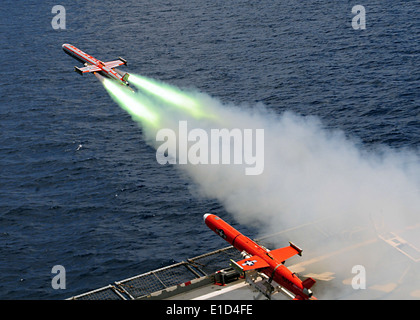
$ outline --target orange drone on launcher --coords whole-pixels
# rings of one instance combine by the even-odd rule
[[[238,250],[245,253],[243,254],[248,257],[238,262],[231,261],[234,268],[241,273],[244,273],[251,270],[257,270],[268,277],[268,283],[276,282],[280,286],[287,290],[295,300],[303,300],[314,299],[313,294],[310,289],[316,282],[313,278],[308,278],[303,281],[294,273],[293,273],[284,265],[284,261],[297,254],[301,255],[302,250],[290,242],[290,246],[273,250],[269,250],[261,246],[242,234],[227,223],[217,216],[212,214],[205,214],[204,219],[205,223],[208,227]],[[271,292],[265,295],[271,299]]]
[[[129,85],[127,81],[130,74],[122,72],[115,68],[122,65],[127,65],[127,61],[120,57],[116,60],[107,62],[103,62],[93,57],[70,44],[63,44],[62,47],[65,53],[66,53],[75,59],[83,63],[86,67],[80,68],[76,66],[74,68],[75,71],[82,75],[85,73],[98,73],[103,76],[109,78],[116,80],[121,84],[128,86]]]

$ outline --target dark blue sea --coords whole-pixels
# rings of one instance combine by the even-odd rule
[[[193,87],[225,102],[238,105],[262,103],[277,114],[288,110],[302,116],[318,117],[327,129],[338,129],[357,140],[368,150],[383,145],[396,149],[419,150],[420,139],[420,2],[412,0],[401,1],[375,0],[363,3],[356,1],[181,1],[16,1],[4,0],[1,7],[0,24],[0,56],[2,61],[0,87],[0,299],[63,299],[225,246],[203,223],[202,216],[207,212],[218,214],[239,228],[238,223],[218,200],[196,196],[193,182],[170,165],[162,166],[156,162],[156,151],[143,141],[142,130],[111,98],[93,75],[80,76],[72,70],[79,63],[62,52],[62,43],[70,43],[103,61],[124,57],[129,63],[125,70],[182,87]],[[63,265],[66,271],[66,290],[56,290],[51,287],[53,265]],[[366,30],[355,30],[352,26],[352,7],[360,4],[366,8]],[[66,9],[65,29],[54,30],[52,7],[59,4]],[[241,231],[252,237],[260,231],[251,225],[240,225]]]

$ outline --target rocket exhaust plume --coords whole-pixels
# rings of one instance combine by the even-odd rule
[[[146,97],[140,98],[140,94],[135,95],[127,88],[109,79],[102,77],[101,81],[105,88],[113,99],[126,111],[130,114],[135,121],[148,125],[156,126],[158,125],[159,117],[157,113],[153,111],[153,106],[148,106]]]
[[[130,82],[136,87],[145,91],[161,100],[162,102],[175,107],[186,110],[185,112],[195,117],[200,118],[210,116],[203,111],[199,100],[196,99],[181,90],[164,83],[159,82],[155,80],[142,76],[134,74],[131,74]]]
[[[299,116],[290,112],[275,114],[260,104],[253,106],[243,106],[227,105],[201,92],[186,92],[168,84],[163,84],[155,80],[132,74],[129,81],[144,92],[129,93],[106,79],[103,83],[112,98],[142,126],[145,140],[157,149],[160,144],[155,140],[158,129],[170,128],[177,132],[179,121],[186,120],[190,128],[200,128],[209,132],[213,128],[264,129],[264,171],[261,175],[248,176],[232,165],[179,164],[175,167],[187,173],[195,184],[199,195],[216,199],[242,224],[253,224],[261,227],[261,232],[267,234],[315,221],[324,221],[323,227],[329,228],[328,222],[334,221],[333,235],[328,238],[331,229],[323,234],[296,233],[291,241],[303,248],[309,247],[311,254],[324,257],[349,247],[346,258],[366,267],[367,272],[386,279],[389,275],[388,258],[395,248],[389,247],[389,251],[366,251],[364,246],[359,244],[354,234],[362,229],[371,231],[373,239],[378,239],[379,226],[389,226],[396,230],[416,230],[409,240],[420,256],[420,162],[418,150],[395,150],[381,146],[377,151],[368,151],[346,136],[340,131],[326,130],[317,118]],[[345,270],[351,279],[351,266],[338,259],[331,259],[325,267],[327,271]],[[353,289],[339,280],[333,287],[343,290]],[[400,279],[408,266],[404,265],[403,269],[394,271]],[[326,297],[334,298],[333,290],[329,290]]]

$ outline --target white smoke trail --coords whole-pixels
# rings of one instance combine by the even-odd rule
[[[259,105],[254,108],[221,105],[218,101],[203,94],[198,94],[194,97],[199,100],[209,114],[216,115],[217,121],[205,119],[197,119],[175,110],[165,109],[165,126],[177,132],[180,120],[186,120],[190,129],[199,128],[209,131],[214,128],[264,129],[264,173],[256,176],[248,176],[234,165],[177,165],[181,170],[185,170],[199,187],[203,195],[218,199],[241,223],[249,223],[258,220],[272,226],[273,231],[288,226],[330,216],[352,217],[380,213],[384,216],[398,220],[414,218],[419,219],[420,197],[420,170],[418,153],[413,151],[397,151],[383,148],[380,152],[361,150],[358,144],[345,136],[343,132],[324,129],[316,117],[302,117],[289,112],[277,115]],[[156,131],[146,132],[147,139],[157,147]]]

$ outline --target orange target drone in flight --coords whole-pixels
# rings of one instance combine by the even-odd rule
[[[120,57],[116,60],[107,62],[103,62],[93,57],[70,44],[63,44],[62,47],[65,53],[69,55],[75,59],[83,63],[85,67],[80,68],[76,66],[74,68],[75,71],[82,75],[85,73],[97,73],[105,77],[118,81],[120,84],[128,86],[129,85],[128,81],[129,73],[123,72],[115,68],[122,65],[127,65],[127,61]]]

